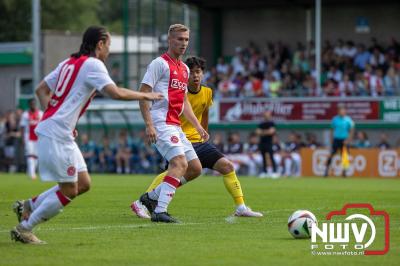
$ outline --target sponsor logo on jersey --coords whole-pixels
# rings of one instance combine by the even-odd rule
[[[187,88],[187,84],[178,80],[179,79],[172,79],[171,82],[171,87],[175,89],[186,90]]]

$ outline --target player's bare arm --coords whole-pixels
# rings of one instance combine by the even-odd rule
[[[140,99],[139,103],[140,109],[145,123],[146,129],[146,133],[149,143],[155,143],[157,139],[156,134],[156,132],[151,118],[150,111],[150,107],[148,102]],[[147,93],[151,92],[153,90],[152,89],[149,85],[141,83],[140,92]]]
[[[193,126],[198,132],[202,138],[204,142],[208,140],[209,139],[209,135],[205,129],[202,126],[198,120],[193,112],[191,105],[187,97],[187,95],[185,95],[184,102],[184,109],[183,114],[185,117]]]
[[[203,113],[202,116],[201,126],[208,132],[209,120],[209,108],[206,108]]]
[[[36,87],[36,92],[35,92],[39,100],[42,109],[46,109],[51,98],[52,94],[52,93],[49,87],[45,81],[43,79],[39,84],[37,88]]]
[[[104,90],[105,94],[114,99],[119,100],[124,100],[128,101],[133,100],[145,100],[149,101],[154,100],[159,100],[163,98],[162,94],[160,93],[154,93],[150,91],[143,92],[139,92],[131,90],[124,88],[117,87],[117,86],[113,84],[109,84],[104,87],[103,92]]]

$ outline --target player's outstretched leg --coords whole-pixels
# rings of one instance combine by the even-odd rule
[[[59,190],[59,187],[60,186],[56,185],[40,194],[39,195],[26,200],[18,200],[13,204],[12,208],[17,217],[18,221],[21,222],[22,220],[26,220],[29,219],[30,214],[40,205],[47,196]]]
[[[223,175],[223,180],[226,188],[234,200],[236,205],[236,209],[234,215],[244,217],[263,217],[263,213],[252,211],[249,207],[245,205],[244,200],[243,194],[240,183],[237,177],[232,164],[229,160],[224,157],[218,160],[214,165],[213,169],[217,171]]]
[[[63,208],[65,206],[70,203],[72,197],[76,196],[77,192],[77,184],[73,183],[65,183],[60,185],[60,189],[55,192],[50,193],[37,208],[37,209],[32,212],[27,220],[24,220],[14,228],[10,231],[12,240],[18,241],[23,243],[32,244],[42,244],[43,242],[34,235],[32,231],[35,226],[41,223],[50,219],[59,213]]]

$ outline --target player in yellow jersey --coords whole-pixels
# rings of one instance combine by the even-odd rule
[[[245,205],[244,199],[240,183],[237,177],[232,163],[213,145],[209,142],[204,142],[199,134],[193,126],[181,115],[181,127],[187,138],[191,142],[203,168],[207,168],[215,170],[221,174],[226,188],[232,197],[236,205],[235,216],[250,217],[263,217],[262,213],[253,211]],[[201,85],[201,81],[203,77],[203,73],[205,68],[205,60],[197,57],[190,57],[185,62],[188,66],[190,70],[189,84],[188,89],[188,98],[194,113],[204,129],[208,130],[209,108],[212,104],[212,90],[205,86]],[[147,194],[152,191],[161,183],[167,172],[165,171],[156,177],[145,193],[141,196],[139,200],[134,201],[131,206],[132,211],[136,213],[138,217],[149,219],[151,214],[158,202],[154,200],[150,200]],[[180,178],[180,182],[179,186],[183,185],[197,177],[197,175],[193,175],[189,172],[186,172],[185,176]]]

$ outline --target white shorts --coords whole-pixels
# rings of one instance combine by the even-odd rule
[[[37,141],[26,141],[25,144],[25,155],[28,156],[36,156],[36,158],[38,154],[37,151]]]
[[[38,160],[40,177],[42,181],[54,181],[60,183],[77,182],[78,178],[78,172],[82,172],[87,171],[87,166],[77,144],[73,141],[69,142],[61,142],[43,135],[39,135],[38,146]]]
[[[188,162],[194,159],[198,158],[198,157],[190,141],[188,141],[180,126],[166,125],[156,126],[155,127],[157,134],[157,138],[156,147],[162,156],[168,161],[175,157],[179,155],[185,155],[186,159]]]

